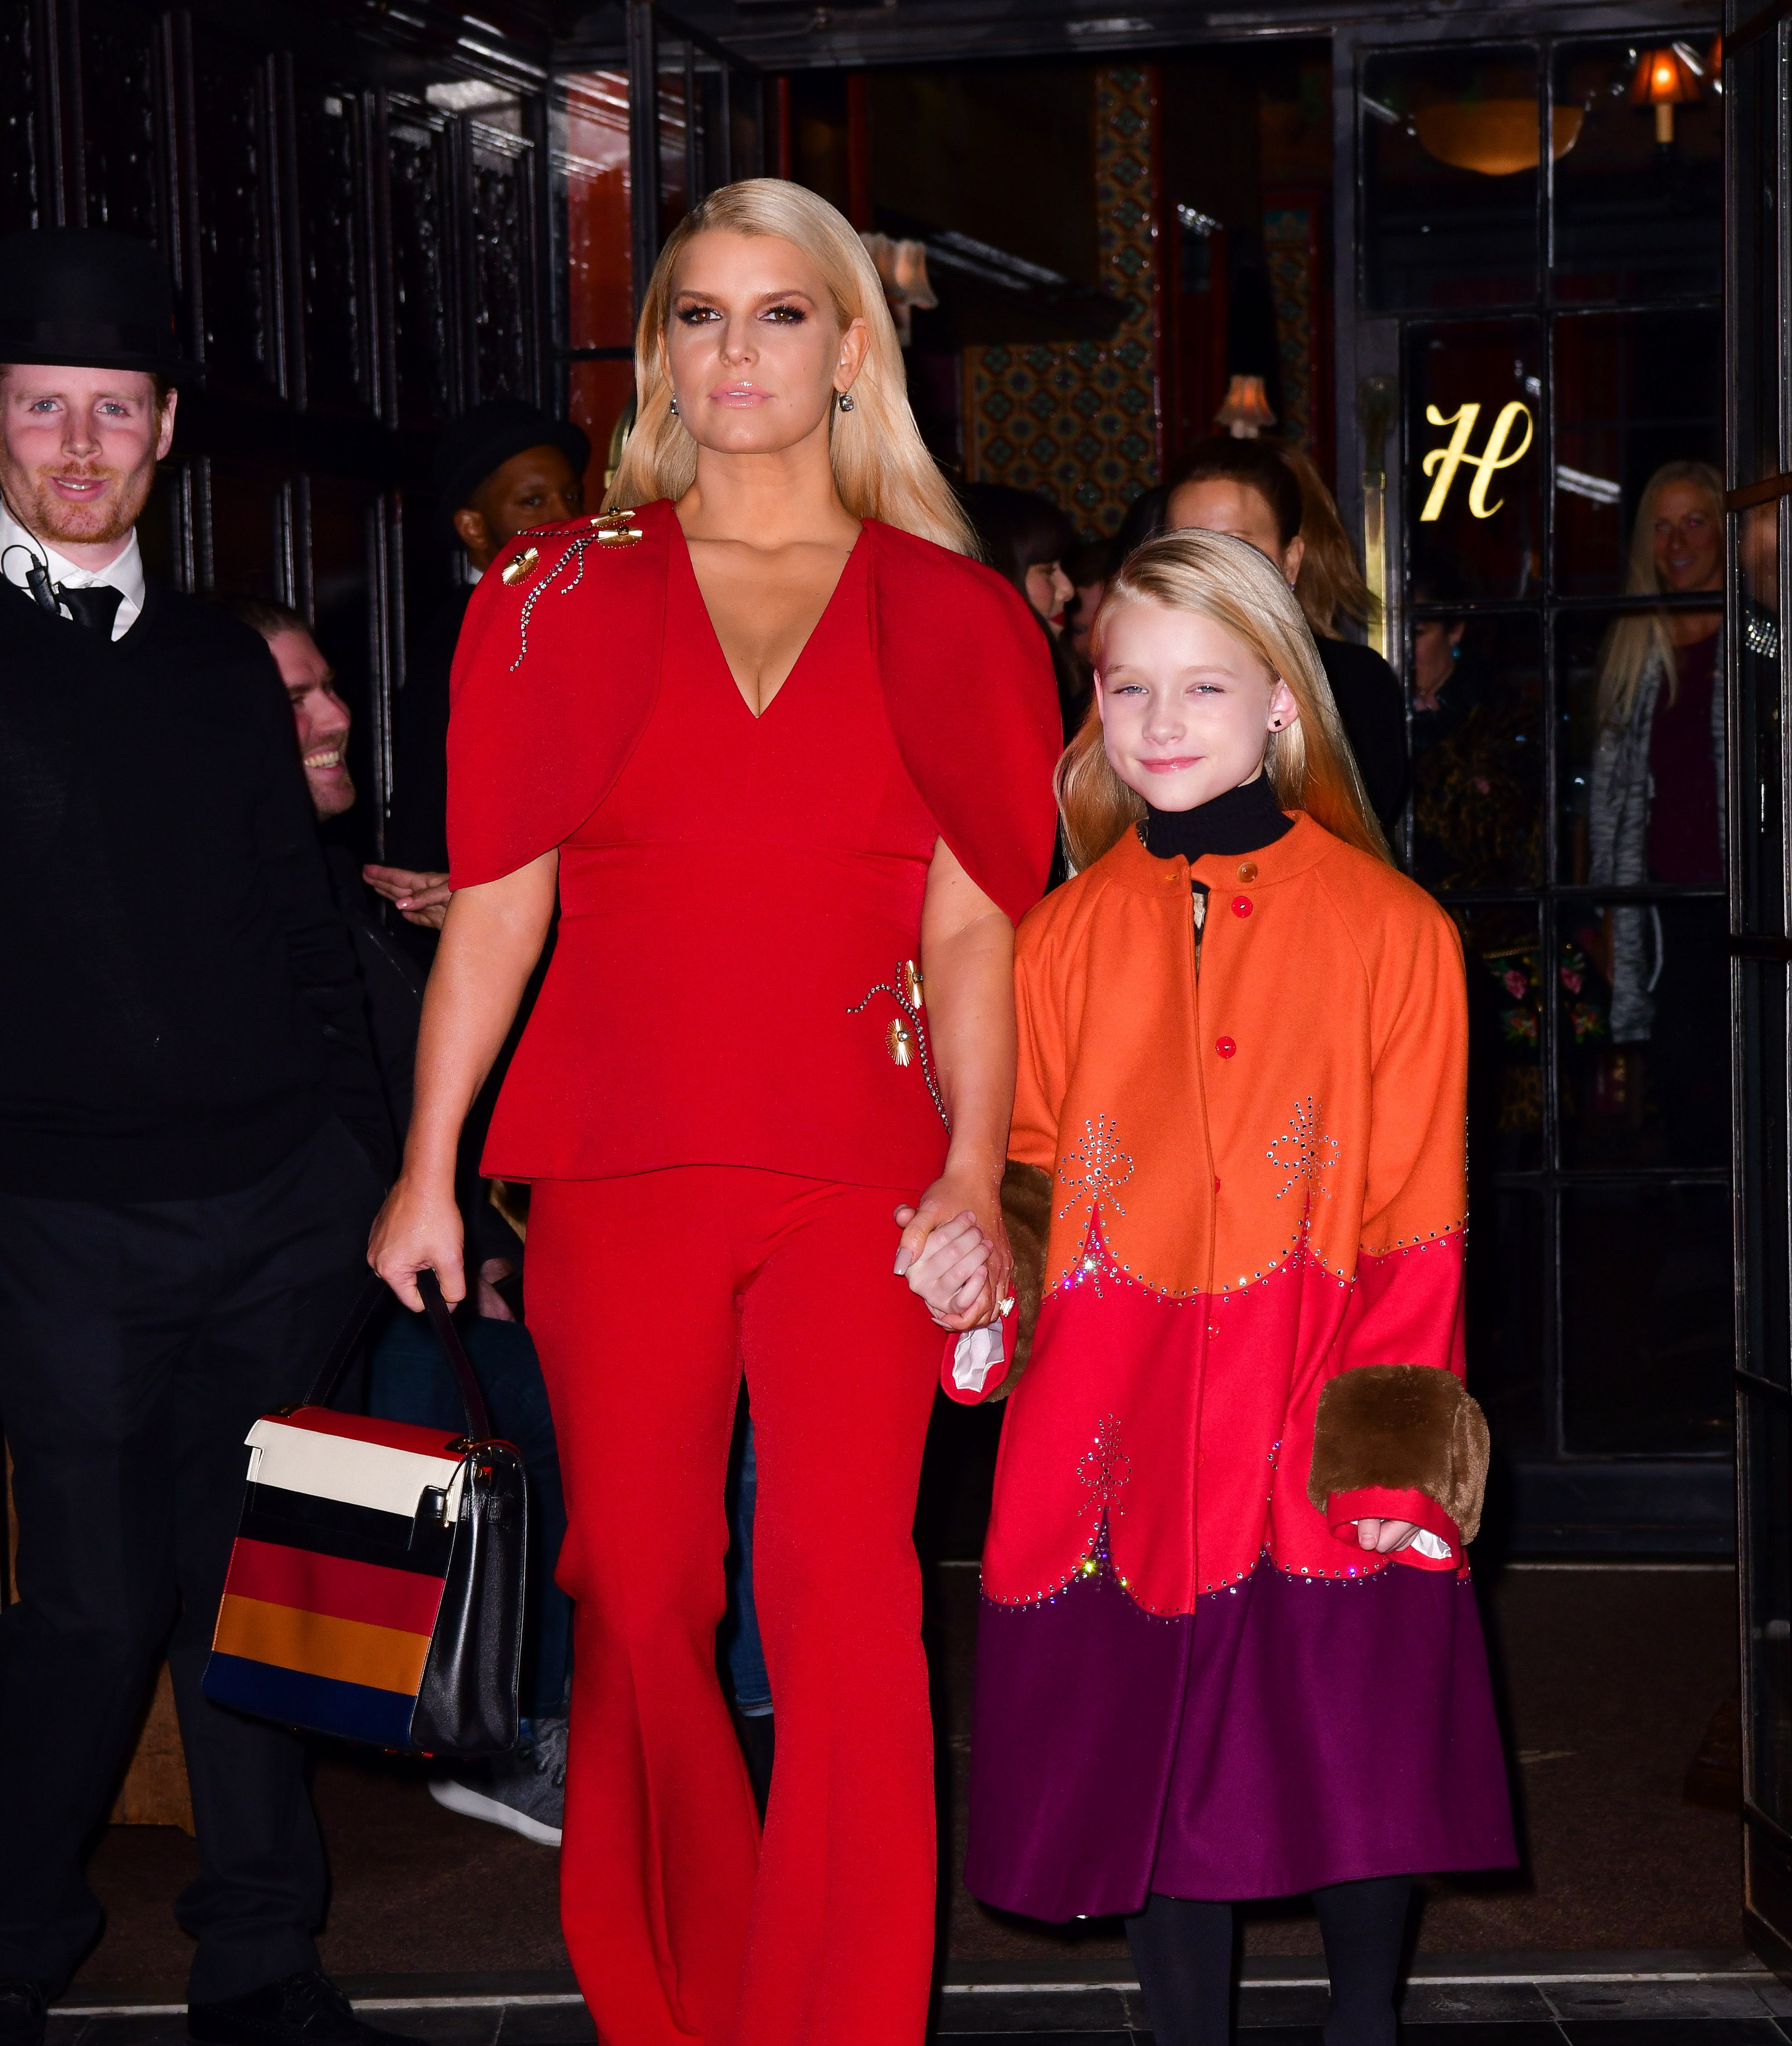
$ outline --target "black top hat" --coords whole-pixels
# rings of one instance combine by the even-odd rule
[[[434,454],[431,472],[440,520],[446,526],[495,469],[514,456],[537,446],[553,446],[564,452],[576,475],[583,475],[591,454],[588,438],[583,429],[519,400],[500,397],[474,406],[445,430]]]
[[[197,365],[182,361],[176,335],[174,287],[167,264],[157,249],[145,241],[107,230],[61,227],[16,232],[0,239],[0,363],[67,365],[160,373],[172,382],[198,376]]]

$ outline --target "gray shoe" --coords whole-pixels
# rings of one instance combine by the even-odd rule
[[[561,1842],[568,1721],[564,1716],[534,1720],[531,1739],[509,1755],[468,1765],[457,1777],[430,1778],[430,1794],[441,1805],[459,1814],[503,1826],[534,1843],[558,1847]]]

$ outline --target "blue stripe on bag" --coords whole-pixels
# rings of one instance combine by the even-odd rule
[[[214,1651],[210,1657],[202,1684],[204,1694],[214,1702],[271,1720],[379,1747],[408,1748],[415,1697],[289,1670]]]

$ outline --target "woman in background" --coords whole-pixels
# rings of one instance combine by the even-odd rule
[[[1085,670],[1073,652],[1066,630],[1077,592],[1065,566],[1079,547],[1076,529],[1066,515],[1051,500],[1039,494],[998,484],[971,484],[961,486],[958,496],[990,566],[1024,597],[1050,635],[1050,650],[1058,689],[1063,731],[1066,742],[1080,725],[1089,699],[1090,685]]]
[[[1247,541],[1278,566],[1308,618],[1349,744],[1375,814],[1390,841],[1397,836],[1409,780],[1405,726],[1401,687],[1386,662],[1370,649],[1341,638],[1341,616],[1366,620],[1371,602],[1328,492],[1310,461],[1299,451],[1274,440],[1214,435],[1194,445],[1169,478],[1168,524],[1172,529],[1192,527],[1227,533]]]

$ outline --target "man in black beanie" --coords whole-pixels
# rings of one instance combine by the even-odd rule
[[[439,931],[446,903],[446,755],[449,674],[455,647],[474,584],[519,531],[579,515],[590,443],[583,429],[520,400],[505,398],[476,405],[445,430],[435,451],[431,470],[439,525],[464,550],[465,577],[413,647],[395,713],[393,789],[387,836],[387,866],[368,867],[365,878],[416,925]]]
[[[134,527],[173,434],[178,380],[171,279],[152,248],[104,230],[45,230],[0,240],[0,880],[8,905],[9,998],[0,1007],[0,1422],[14,1462],[19,1596],[0,1623],[0,2046],[37,2046],[45,2011],[101,1932],[104,1917],[83,1873],[159,1659],[169,1661],[191,1789],[200,1870],[174,1909],[197,1943],[189,1981],[189,2032],[210,2046],[373,2046],[379,2040],[320,1971],[313,1940],[326,1901],[324,1855],[295,1735],[209,1703],[200,1688],[244,1488],[246,1431],[261,1412],[299,1397],[364,1277],[364,1242],[392,1153],[347,936],[333,908],[283,689],[264,643],[244,624],[145,576]]]

